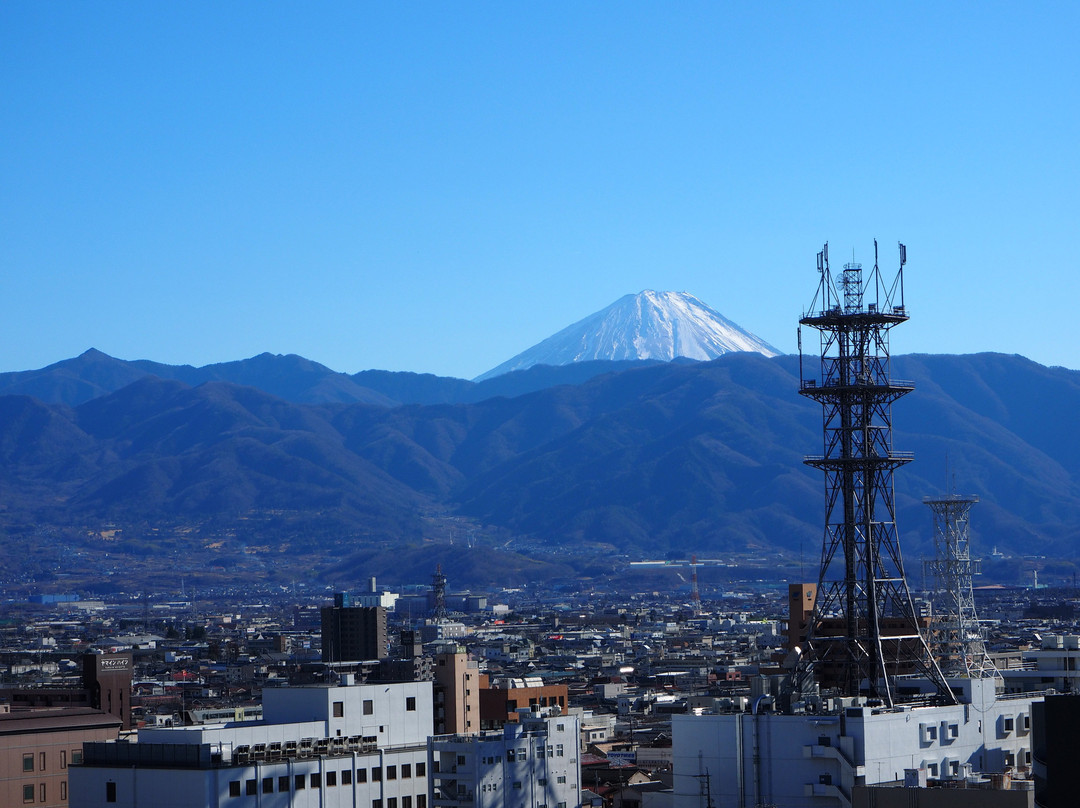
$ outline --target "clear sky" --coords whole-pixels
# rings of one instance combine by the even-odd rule
[[[898,239],[908,244],[907,303],[913,320],[894,335],[893,352],[1017,352],[1042,363],[1080,368],[1080,60],[1078,3],[478,3],[53,3],[8,1],[0,13],[0,371],[40,367],[95,347],[116,357],[200,365],[270,352],[300,354],[343,372],[381,368],[473,377],[627,293],[647,289],[688,291],[782,350],[794,352],[796,322],[816,288],[815,254],[828,239],[835,267],[851,257],[871,264],[874,237],[882,244],[882,266],[894,267]]]

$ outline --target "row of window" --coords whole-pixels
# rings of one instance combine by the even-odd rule
[[[35,792],[37,792],[38,797],[37,801],[43,803],[47,802],[47,788],[45,783],[40,783],[35,790],[35,784],[29,784],[23,785],[22,798],[23,804],[31,804],[35,802]],[[59,800],[66,801],[68,797],[68,789],[67,780],[62,780],[59,785]]]
[[[276,778],[272,777],[262,778],[261,782],[255,779],[249,779],[245,781],[230,781],[230,797],[255,796],[260,792],[264,794],[297,792],[309,788],[318,789],[322,787],[323,777],[321,773],[283,775]],[[339,782],[339,772],[330,771],[325,773],[325,787],[336,787]],[[345,786],[353,785],[352,770],[342,770],[340,774],[340,785]],[[414,798],[410,795],[400,797],[400,808],[414,808]],[[426,793],[415,796],[415,808],[427,808]],[[386,800],[386,808],[398,808],[398,798],[392,797]],[[374,799],[371,808],[382,808],[382,799]],[[358,777],[357,782],[365,782]]]
[[[344,786],[352,785],[354,774],[352,768],[339,771],[325,771],[325,786],[330,787],[337,786],[339,782]],[[293,790],[303,790],[310,781],[310,788],[321,788],[323,773],[315,772],[309,775],[299,774],[292,776]],[[278,792],[288,792],[290,788],[290,775],[282,775],[277,778]],[[258,793],[258,780],[248,779],[244,784],[244,791],[248,796]],[[359,784],[368,782],[368,769],[358,767],[355,771],[355,781]],[[262,793],[274,793],[274,777],[262,778]],[[385,767],[386,780],[398,780],[398,765],[389,765]],[[414,764],[402,764],[400,768],[401,778],[406,779],[413,777]],[[241,796],[241,780],[230,781],[230,796]],[[383,780],[383,767],[372,767],[371,772],[371,781],[376,782]],[[417,777],[426,777],[426,764],[418,761],[415,765],[415,773]],[[404,804],[401,808],[413,808]]]
[[[24,753],[22,760],[22,772],[31,772],[35,771],[35,753]],[[37,753],[38,771],[46,771],[47,767],[47,753],[44,751]],[[60,769],[66,769],[68,765],[68,750],[59,750],[59,765]],[[82,762],[82,751],[79,749],[75,750],[71,750],[71,764],[78,764]]]
[[[332,703],[332,711],[333,717],[339,718],[344,716],[344,701],[336,701]],[[374,704],[373,700],[362,700],[362,715],[374,715]],[[406,711],[416,711],[416,698],[410,696],[405,699],[405,705]]]

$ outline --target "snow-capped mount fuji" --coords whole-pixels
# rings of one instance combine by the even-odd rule
[[[766,342],[725,317],[691,294],[679,292],[645,290],[636,295],[628,294],[609,306],[564,329],[476,378],[477,382],[536,365],[562,365],[591,360],[627,360],[654,359],[668,361],[678,357],[700,360],[710,360],[728,352],[755,352],[772,357],[781,353]]]

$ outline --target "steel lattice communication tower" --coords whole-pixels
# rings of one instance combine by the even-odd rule
[[[970,559],[968,526],[970,510],[979,497],[947,494],[933,497],[926,497],[923,501],[933,512],[936,559],[924,561],[924,572],[929,574],[934,582],[935,596],[943,601],[931,624],[931,645],[944,674],[974,678],[996,678],[1000,674],[986,652],[984,636],[976,614],[972,584],[972,575],[979,574],[980,561]]]
[[[828,244],[817,256],[820,283],[809,312],[799,320],[800,393],[823,404],[824,454],[805,458],[806,463],[825,472],[826,524],[814,615],[808,638],[809,652],[798,665],[803,674],[812,669],[822,687],[855,697],[864,690],[891,708],[896,700],[892,678],[898,674],[918,674],[932,681],[944,701],[956,702],[923,637],[905,577],[895,522],[893,471],[913,459],[913,453],[893,451],[891,429],[891,404],[913,389],[913,383],[891,380],[889,346],[890,329],[908,320],[903,297],[903,272],[907,249],[900,244],[900,267],[890,285],[884,280],[877,266],[877,243],[875,239],[875,265],[867,278],[860,263],[847,263],[835,283],[829,267]],[[820,335],[820,379],[807,379],[802,372],[801,325],[816,329]]]

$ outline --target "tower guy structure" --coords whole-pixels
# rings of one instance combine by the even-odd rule
[[[808,313],[799,320],[800,392],[823,406],[823,454],[806,458],[804,462],[825,472],[826,520],[817,592],[806,652],[798,664],[796,681],[812,672],[822,687],[850,697],[865,694],[892,708],[898,694],[892,680],[898,674],[919,674],[934,684],[942,701],[956,702],[923,636],[906,581],[895,525],[894,470],[913,459],[913,454],[892,449],[891,405],[914,388],[912,383],[891,379],[889,337],[892,328],[908,320],[903,294],[903,271],[907,249],[900,244],[900,267],[890,283],[878,269],[876,240],[874,270],[865,275],[861,263],[848,263],[835,279],[830,269],[827,243],[817,257],[819,285]],[[801,325],[818,330],[820,337],[820,378],[808,378],[803,374]]]
[[[976,614],[972,584],[972,576],[979,573],[979,560],[971,560],[969,546],[969,513],[979,497],[972,495],[945,494],[926,498],[922,501],[933,511],[936,558],[924,562],[924,571],[933,583],[936,608],[930,629],[930,645],[945,675],[978,678],[999,677],[999,673],[986,652],[984,636]]]

